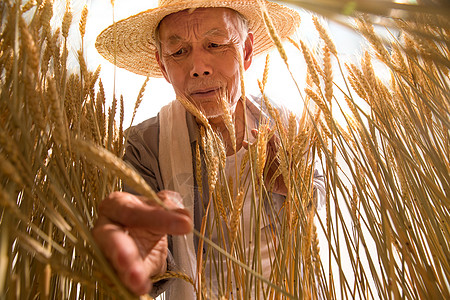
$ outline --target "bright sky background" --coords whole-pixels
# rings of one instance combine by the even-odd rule
[[[111,100],[114,83],[114,66],[101,57],[97,52],[94,46],[95,40],[99,33],[113,22],[113,9],[110,0],[73,0],[71,4],[74,15],[74,22],[78,17],[85,2],[88,6],[89,11],[85,41],[85,54],[89,68],[94,71],[98,65],[102,66],[101,78],[106,91],[107,99]],[[281,103],[295,112],[300,112],[303,104],[296,87],[277,51],[275,50],[270,53],[270,61],[269,78],[266,92],[275,101]],[[161,107],[175,98],[172,88],[164,79],[151,78],[148,83],[143,101],[137,113],[134,125],[157,114]],[[136,99],[145,77],[137,75],[116,67],[115,89],[117,97],[123,95],[126,107],[125,112],[125,124],[128,128]],[[330,35],[334,38],[341,59],[351,60],[360,53],[361,39],[349,29],[331,22],[329,26]],[[157,0],[115,0],[115,20],[120,20],[144,10],[157,6]],[[303,92],[306,70],[302,54],[289,43],[285,43],[285,47],[288,54],[290,67]],[[265,54],[254,58],[253,64],[246,73],[246,93],[259,94],[257,79],[262,77],[265,59]],[[300,11],[302,18],[301,25],[294,39],[303,38],[311,48],[318,47],[318,37],[308,12]],[[73,37],[73,50],[77,51],[81,43]],[[59,9],[64,10],[63,1],[59,1]],[[77,31],[79,26],[72,26],[71,32]],[[55,9],[58,9],[58,1],[55,1]],[[74,66],[78,65],[74,61]]]

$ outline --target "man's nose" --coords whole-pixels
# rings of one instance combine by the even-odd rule
[[[207,57],[208,53],[205,52],[207,51],[198,50],[197,51],[193,51],[192,56],[192,68],[190,72],[190,76],[193,78],[202,77],[207,76],[212,74],[212,67],[208,61]]]

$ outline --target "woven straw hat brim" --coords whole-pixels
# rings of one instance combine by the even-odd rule
[[[217,1],[206,0],[182,1],[173,5],[163,6],[147,10],[111,25],[98,35],[96,42],[96,47],[99,53],[106,59],[119,67],[140,75],[155,77],[163,77],[155,57],[156,48],[153,35],[160,21],[167,15],[187,9],[192,8],[223,7],[230,8],[239,12],[248,20],[250,29],[254,35],[254,55],[260,54],[273,47],[273,43],[265,26],[258,0],[235,1],[231,0]],[[298,13],[289,8],[273,2],[261,1],[265,4],[268,12],[279,35],[283,39],[293,34],[300,23],[300,17]]]

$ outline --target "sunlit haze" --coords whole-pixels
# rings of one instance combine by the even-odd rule
[[[90,69],[95,70],[99,64],[102,68],[101,77],[107,97],[111,101],[115,84],[115,90],[117,98],[123,95],[125,102],[125,124],[129,126],[137,95],[146,78],[115,67],[99,55],[94,46],[97,35],[113,22],[113,8],[110,1],[104,0],[87,1],[89,11],[86,34],[84,42],[85,55]],[[284,63],[276,50],[271,50],[270,55],[270,65],[268,83],[266,91],[270,98],[297,113],[301,111],[303,104],[296,86]],[[134,124],[156,115],[162,106],[175,99],[174,93],[171,86],[163,79],[151,78],[147,85],[143,102],[137,112]],[[351,60],[353,56],[359,54],[361,41],[352,31],[340,25],[330,23],[329,26],[330,34],[335,40],[337,48],[343,58]],[[114,19],[117,21],[157,5],[157,1],[115,0]],[[284,43],[289,59],[289,66],[301,90],[303,91],[306,71],[302,53],[288,42]],[[264,70],[265,54],[255,57],[252,65],[245,75],[246,92],[252,94],[259,94],[257,79],[261,78]],[[317,34],[308,12],[301,11],[302,19],[301,25],[294,39],[303,38],[312,49],[320,46]],[[73,1],[71,5],[74,12],[74,22],[79,14],[83,6],[83,1]],[[73,38],[74,43],[73,48],[74,52],[80,45],[79,40]],[[72,32],[76,30],[78,26],[72,26]],[[114,68],[116,74],[114,82]]]

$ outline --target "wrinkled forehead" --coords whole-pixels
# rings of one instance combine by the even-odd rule
[[[221,25],[227,29],[236,29],[239,31],[243,30],[240,25],[240,21],[243,19],[237,11],[229,8],[214,7],[212,8],[200,8],[188,9],[173,13],[163,18],[157,28],[157,32],[163,29],[170,31],[180,29],[190,29],[185,27],[187,23],[196,24],[196,26]]]

